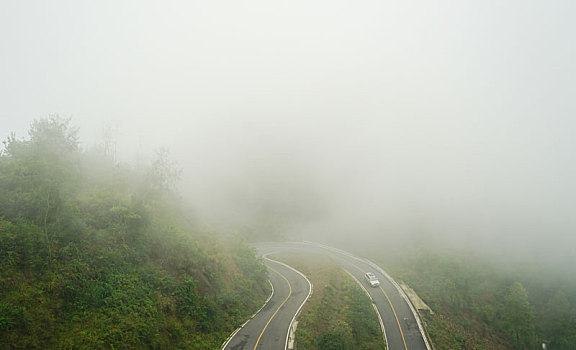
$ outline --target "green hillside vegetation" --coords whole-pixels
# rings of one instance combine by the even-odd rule
[[[536,266],[526,267],[525,271],[504,270],[491,265],[481,260],[458,254],[440,253],[425,249],[405,256],[396,263],[389,265],[397,278],[405,280],[433,310],[436,315],[427,315],[426,320],[431,337],[437,349],[541,349],[544,342],[548,344],[548,349],[576,349],[576,284],[564,276],[542,273]]]
[[[68,120],[53,117],[33,122],[27,139],[18,139],[13,135],[4,141],[0,159],[0,348],[44,349],[49,348],[158,348],[217,349],[233,330],[262,305],[269,293],[265,266],[255,256],[255,251],[237,238],[204,232],[194,227],[171,189],[177,175],[164,152],[160,152],[151,164],[136,170],[118,164],[101,152],[84,152],[80,149],[76,131],[71,128]]]
[[[301,314],[298,318],[299,322],[296,332],[297,345],[299,349],[316,350],[368,350],[385,349],[385,344],[376,313],[373,308],[370,299],[355,281],[329,257],[322,255],[300,253],[298,254],[278,254],[270,257],[274,259],[285,262],[305,274],[314,286],[313,294],[310,299],[304,306]]]

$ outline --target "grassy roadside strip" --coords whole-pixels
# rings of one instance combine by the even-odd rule
[[[299,318],[299,322],[296,332],[296,337],[299,349],[317,350],[329,349],[333,350],[356,349],[366,350],[371,349],[385,349],[378,319],[371,305],[370,299],[356,282],[329,257],[315,254],[298,253],[296,254],[280,254],[270,255],[272,259],[284,262],[305,274],[316,287],[310,299],[305,305]]]

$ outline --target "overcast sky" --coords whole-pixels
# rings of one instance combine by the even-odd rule
[[[54,113],[71,118],[80,129],[84,149],[98,144],[104,124],[118,129],[119,156],[126,159],[166,146],[184,169],[183,192],[195,198],[200,213],[215,220],[248,215],[245,208],[261,205],[260,201],[286,207],[309,220],[298,229],[315,236],[363,232],[367,237],[391,237],[416,232],[475,244],[485,250],[495,245],[537,247],[548,254],[575,256],[576,202],[576,97],[576,4],[572,1],[387,1],[383,0],[105,1],[0,1],[0,138],[4,138],[12,131],[23,137],[31,121]]]

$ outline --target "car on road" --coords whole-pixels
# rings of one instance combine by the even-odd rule
[[[371,272],[366,272],[365,274],[365,278],[368,283],[372,287],[377,287],[381,284],[380,283],[376,276]]]

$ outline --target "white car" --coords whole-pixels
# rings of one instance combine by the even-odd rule
[[[366,281],[370,284],[371,287],[378,287],[380,284],[379,280],[376,277],[372,272],[367,272],[366,274],[365,272],[365,277]]]

